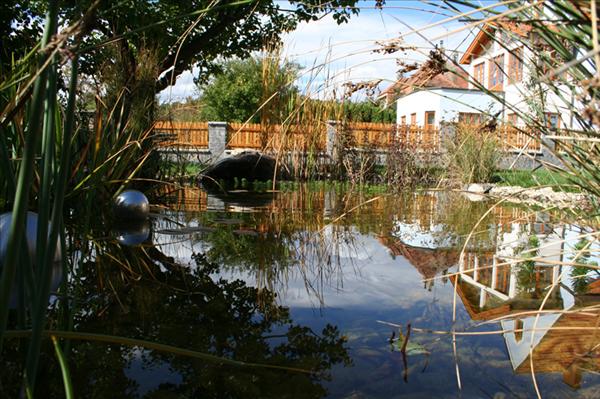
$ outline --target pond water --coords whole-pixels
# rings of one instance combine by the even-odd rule
[[[535,397],[533,373],[542,397],[591,397],[600,396],[598,314],[599,297],[592,273],[578,276],[557,264],[571,260],[587,229],[559,221],[554,214],[480,201],[470,201],[460,193],[426,191],[406,194],[362,193],[324,185],[286,185],[279,191],[249,193],[242,190],[215,195],[190,187],[161,193],[154,202],[163,204],[148,225],[113,228],[111,233],[95,234],[87,257],[81,250],[71,250],[71,262],[75,265],[69,283],[70,309],[56,305],[52,317],[57,326],[67,320],[75,331],[141,339],[263,366],[218,363],[141,345],[100,343],[93,340],[72,341],[70,355],[74,387],[80,397],[158,398],[197,397],[274,398]],[[49,352],[42,378],[49,396],[62,397],[60,374]],[[3,372],[2,380],[6,393],[18,378]],[[6,349],[19,359],[17,346]],[[533,258],[516,264],[519,255]],[[122,244],[143,241],[138,247]],[[73,249],[86,246],[73,241]],[[531,246],[539,246],[540,250],[527,252]],[[276,364],[286,369],[267,368]]]

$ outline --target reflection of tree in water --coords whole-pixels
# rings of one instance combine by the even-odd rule
[[[285,222],[285,214],[274,214],[268,218],[261,215],[253,215],[252,219],[245,221],[245,230],[232,226],[222,226],[202,236],[202,240],[210,244],[205,256],[209,261],[221,265],[222,270],[233,270],[248,273],[256,278],[257,287],[279,292],[289,278],[289,273],[298,273],[304,281],[306,289],[322,301],[322,289],[317,282],[331,282],[335,279],[341,279],[341,254],[354,254],[360,250],[355,242],[356,230],[350,226],[339,224],[333,224],[326,226],[306,221],[302,229],[298,225]]]
[[[84,263],[73,280],[72,291],[77,303],[74,319],[74,330],[134,338],[157,342],[245,362],[278,365],[311,370],[310,374],[260,368],[225,366],[200,360],[140,348],[84,342],[73,342],[70,360],[73,383],[78,397],[138,397],[138,384],[127,370],[140,355],[142,367],[150,369],[158,365],[168,366],[171,383],[161,383],[142,397],[225,397],[229,398],[270,397],[322,397],[327,393],[320,382],[329,378],[329,371],[334,364],[351,362],[337,327],[328,324],[319,334],[307,327],[293,324],[288,308],[276,305],[274,293],[248,286],[241,280],[230,281],[213,277],[219,270],[217,265],[209,262],[202,256],[195,256],[196,268],[181,268],[152,247],[135,249],[123,248],[121,255],[111,248],[109,256],[98,256],[97,261]],[[40,387],[45,387],[44,396],[62,396],[60,373],[52,358],[40,379]],[[7,381],[3,372],[2,387],[18,387],[19,381]]]

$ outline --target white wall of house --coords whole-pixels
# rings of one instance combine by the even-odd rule
[[[475,77],[475,67],[483,63],[483,86],[489,89],[490,77],[490,64],[495,57],[503,56],[502,74],[503,80],[502,89],[506,103],[512,105],[519,113],[532,112],[532,101],[539,102],[538,95],[533,95],[526,83],[530,80],[532,66],[537,55],[523,45],[520,40],[516,41],[500,37],[498,30],[496,40],[491,42],[479,57],[473,59],[467,67],[470,76]],[[562,97],[547,91],[545,102],[545,112],[559,114],[561,122],[559,127],[563,128],[578,127],[571,122],[572,117],[568,107],[572,95],[563,87]],[[509,63],[511,51],[523,47],[523,75],[520,81],[516,82],[509,79]],[[510,114],[516,113],[507,106],[502,115],[502,119],[508,120]],[[509,41],[504,48],[497,40]],[[524,122],[519,119],[516,124],[523,126]],[[470,83],[470,88],[477,89],[474,84]]]
[[[407,124],[411,124],[411,114],[416,113],[416,124],[422,126],[425,124],[425,111],[435,111],[435,124],[438,125],[441,121],[448,122],[457,121],[459,113],[475,113],[494,114],[502,110],[501,104],[489,96],[482,92],[474,90],[456,89],[432,88],[414,92],[398,99],[397,104],[397,123],[401,125],[403,115]]]
[[[485,115],[494,115],[502,111],[502,104],[486,94],[479,91],[452,89],[439,89],[441,108],[441,120],[448,122],[453,122],[458,121],[459,113],[481,113]]]
[[[406,96],[399,98],[397,102],[397,123],[401,125],[403,115],[406,119],[406,124],[411,124],[411,114],[416,113],[416,125],[423,126],[425,122],[425,111],[435,111],[436,124],[438,121],[438,116],[440,113],[440,103],[441,97],[432,91],[423,90],[414,92]]]

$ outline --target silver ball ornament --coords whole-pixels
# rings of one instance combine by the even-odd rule
[[[114,200],[113,207],[114,214],[117,219],[134,220],[144,220],[148,218],[150,210],[149,202],[146,196],[141,192],[137,190],[125,190],[118,195]]]

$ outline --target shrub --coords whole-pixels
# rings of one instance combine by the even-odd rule
[[[494,131],[486,130],[476,126],[461,124],[457,124],[455,128],[455,133],[452,138],[447,140],[444,144],[446,157],[444,164],[448,171],[450,178],[458,180],[465,184],[477,182],[481,183],[490,181],[494,173],[501,154],[497,137]]]

